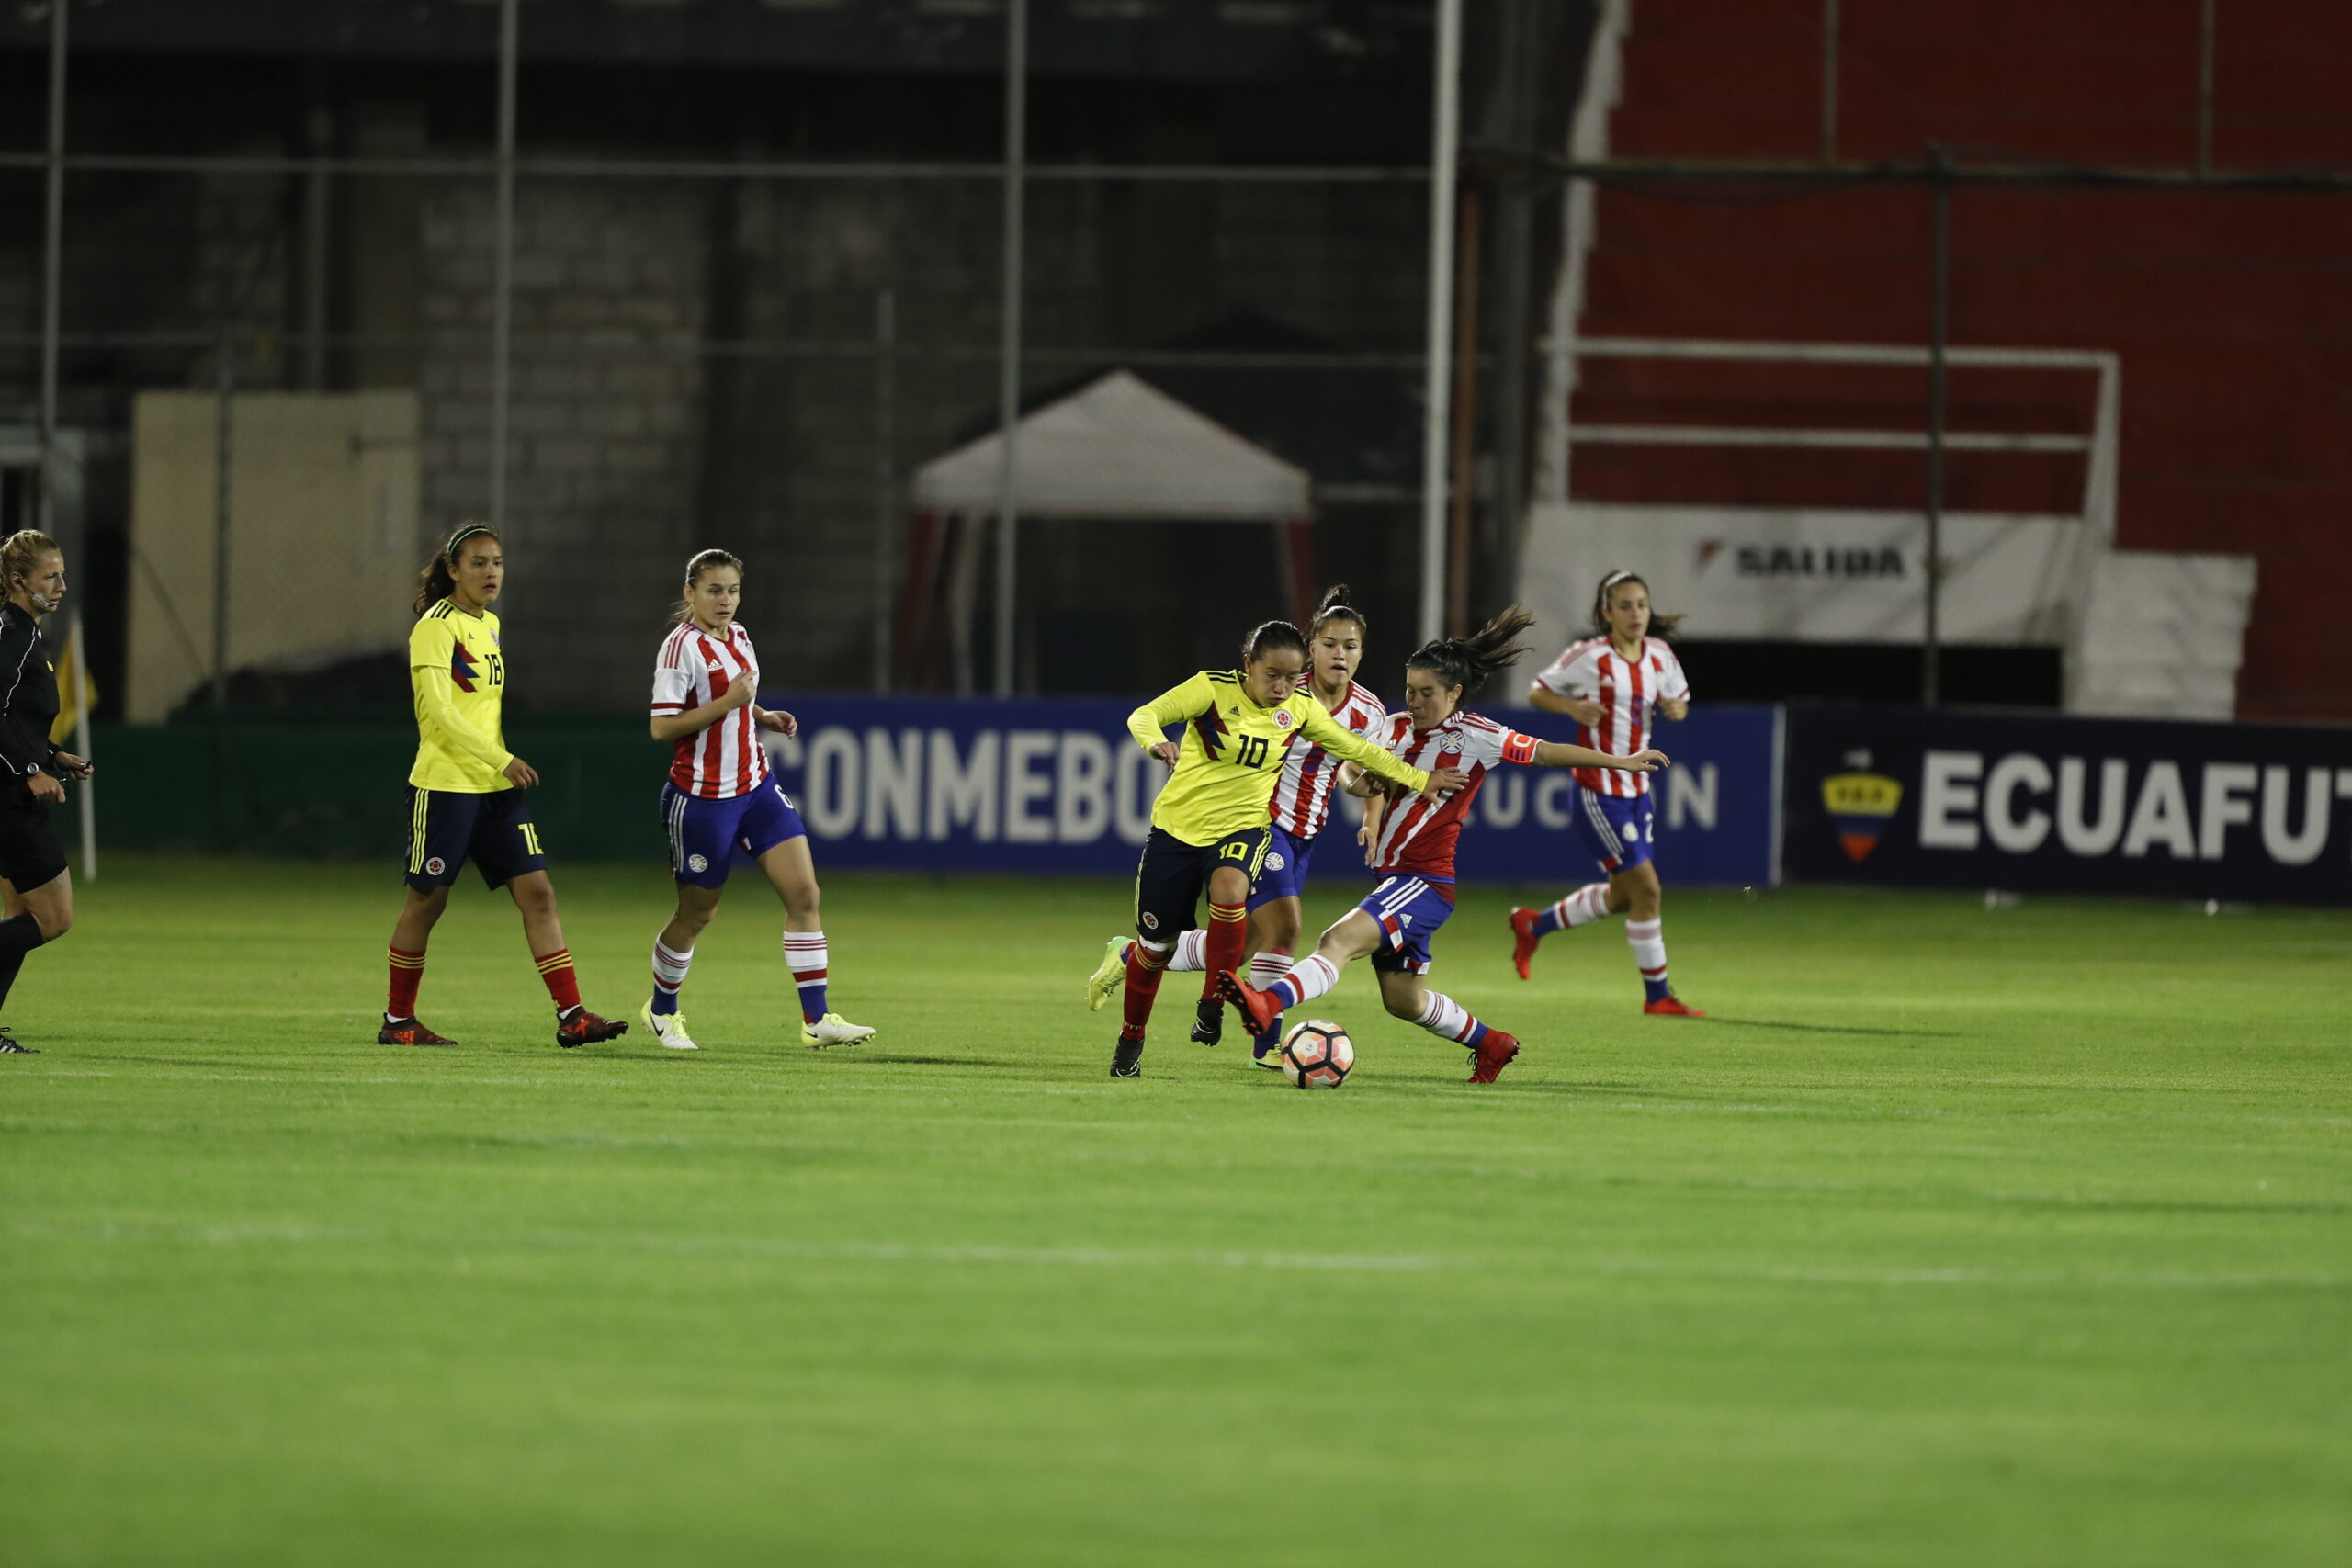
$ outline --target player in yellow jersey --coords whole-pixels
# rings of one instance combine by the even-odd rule
[[[422,572],[408,659],[419,732],[419,750],[410,777],[413,792],[406,899],[390,943],[390,990],[379,1043],[422,1045],[455,1044],[423,1025],[414,1015],[429,934],[447,906],[449,887],[470,855],[490,887],[508,886],[558,1016],[557,1043],[566,1047],[608,1040],[626,1032],[627,1023],[600,1018],[582,1006],[571,959],[564,942],[545,855],[522,792],[539,782],[535,769],[503,747],[501,718],[506,673],[497,616],[488,609],[503,586],[503,546],[490,526],[463,523]]]
[[[1199,897],[1205,889],[1211,911],[1203,1009],[1214,1022],[1218,976],[1241,958],[1248,893],[1271,839],[1270,804],[1288,747],[1303,739],[1388,780],[1438,799],[1466,781],[1453,768],[1424,773],[1337,724],[1303,682],[1308,652],[1304,635],[1287,621],[1269,621],[1251,632],[1240,671],[1203,671],[1132,713],[1127,725],[1136,742],[1173,770],[1155,805],[1136,882],[1136,940],[1125,957],[1125,1015],[1110,1071],[1114,1077],[1139,1077],[1145,1030],[1161,976],[1181,932],[1193,926]],[[1115,961],[1108,956],[1095,984],[1107,987]],[[1182,742],[1166,739],[1167,726],[1183,725]]]

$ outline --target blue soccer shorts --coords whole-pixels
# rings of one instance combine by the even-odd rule
[[[1250,894],[1247,908],[1251,912],[1279,898],[1302,897],[1311,854],[1317,840],[1311,838],[1298,839],[1276,825],[1271,829],[1268,849]]]
[[[1357,908],[1380,926],[1384,945],[1372,955],[1372,965],[1377,971],[1419,975],[1427,972],[1432,963],[1429,943],[1453,911],[1453,886],[1412,875],[1392,875],[1383,880]]]
[[[805,835],[806,829],[797,809],[773,779],[746,793],[728,799],[708,799],[685,794],[665,781],[660,804],[667,835],[673,878],[678,882],[715,889],[725,884],[739,847],[755,860],[777,845]]]
[[[1596,858],[1604,874],[1611,874],[1651,861],[1653,847],[1653,795],[1646,793],[1631,798],[1602,795],[1578,785],[1572,818],[1576,832]]]

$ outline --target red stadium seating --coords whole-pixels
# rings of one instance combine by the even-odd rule
[[[2352,643],[2339,627],[2352,557],[2352,196],[1967,187],[1952,198],[1951,337],[1962,344],[2114,350],[2122,356],[2120,543],[2126,547],[2255,555],[2259,585],[2238,682],[2244,716],[2352,718]],[[1849,159],[1917,159],[1939,141],[1969,159],[2188,167],[2195,157],[2198,0],[2082,0],[2058,8],[2024,0],[1848,0],[1842,8],[1839,152]],[[1583,335],[1922,344],[1929,328],[1930,201],[1919,187],[1856,186],[1826,193],[1672,186],[1601,193]],[[1726,0],[1635,0],[1610,152],[1620,157],[1813,158],[1820,148],[1818,7]],[[2352,54],[2352,6],[2231,0],[2218,37],[2213,157],[2221,169],[2352,167],[2352,104],[2338,66]],[[1578,421],[1919,428],[1924,379],[1913,370],[1588,360],[1575,411]],[[1674,498],[1886,505],[1916,502],[1924,468],[1917,455],[1580,446],[1574,479],[1580,497],[1647,500],[1670,466]],[[1974,372],[1952,379],[1955,428],[2083,432],[2091,378]],[[1958,453],[1951,464],[1954,506],[2069,511],[2080,503],[2081,457]]]

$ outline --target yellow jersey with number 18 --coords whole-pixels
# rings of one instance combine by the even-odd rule
[[[1166,726],[1184,725],[1178,763],[1154,804],[1151,824],[1184,842],[1204,848],[1235,832],[1269,824],[1271,801],[1289,748],[1302,739],[1322,745],[1328,751],[1417,792],[1428,786],[1428,775],[1338,724],[1305,684],[1280,705],[1261,705],[1251,697],[1240,671],[1202,671],[1130,715],[1129,732],[1147,749],[1164,740]]]
[[[514,787],[502,773],[513,758],[503,743],[502,711],[504,673],[497,615],[492,613],[468,614],[446,598],[431,607],[416,624],[409,638],[409,663],[420,744],[409,781],[416,787],[458,793],[491,793]]]

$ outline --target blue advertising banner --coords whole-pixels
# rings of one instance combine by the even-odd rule
[[[801,727],[796,738],[767,737],[772,761],[817,840],[820,866],[1130,876],[1148,829],[1151,804],[1167,772],[1125,733],[1129,705],[1102,701],[1006,701],[769,694],[762,702],[794,713]],[[1772,879],[1775,709],[1697,707],[1683,724],[1661,724],[1658,742],[1677,765],[1657,779],[1657,860],[1669,883],[1759,885]],[[1599,873],[1569,827],[1576,786],[1566,771],[1504,767],[1486,782],[1460,844],[1459,873],[1466,880],[1578,885]],[[1567,721],[1512,709],[1505,718],[1546,738],[1568,738]],[[1317,864],[1319,876],[1344,874],[1357,864],[1331,842]],[[1361,807],[1342,798],[1349,852]]]
[[[1792,707],[1788,716],[1785,865],[1793,880],[2328,904],[2352,900],[2352,729],[2105,720],[2072,716],[1939,713],[1926,710]]]

